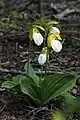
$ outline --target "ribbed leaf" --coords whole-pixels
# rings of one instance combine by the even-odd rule
[[[76,79],[76,75],[72,75],[71,73],[71,75],[69,74],[65,75],[67,74],[53,74],[55,75],[51,75],[44,77],[44,79],[42,83],[43,98],[43,103],[45,103],[52,99],[53,99],[58,96],[69,90],[75,85]]]
[[[39,105],[40,103],[41,105],[40,98],[41,95],[40,90],[41,88],[37,86],[33,79],[29,77],[26,77],[26,79],[21,80],[21,85],[20,83],[21,89],[21,91],[30,97],[35,103]]]

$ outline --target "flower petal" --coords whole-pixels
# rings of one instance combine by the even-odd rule
[[[56,33],[54,34],[55,36],[58,40],[62,40],[63,39],[59,36],[61,35]]]
[[[56,52],[60,52],[62,48],[62,45],[60,41],[56,40],[52,40],[52,41],[51,45],[54,51]]]
[[[38,58],[38,62],[41,66],[42,65],[46,62],[46,54],[40,54]]]
[[[33,37],[35,44],[37,44],[39,47],[43,42],[43,36],[39,33],[35,32],[34,34],[33,32]]]
[[[52,47],[51,46],[52,39],[55,39],[57,37],[53,34],[49,34],[51,35],[48,35],[47,39],[47,43],[48,47]]]
[[[56,33],[60,34],[60,30],[56,27],[52,27],[51,31],[49,32]]]

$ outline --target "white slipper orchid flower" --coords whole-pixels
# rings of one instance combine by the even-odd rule
[[[33,37],[35,44],[37,44],[39,47],[43,42],[43,37],[40,33],[36,32],[33,33]]]
[[[47,39],[47,41],[48,47],[52,47],[52,49],[56,52],[60,52],[62,48],[62,43],[58,40],[56,40],[56,38],[55,34],[50,34]]]
[[[46,63],[46,53],[43,53],[39,55],[38,60],[38,62],[40,65],[44,65],[42,64]]]
[[[60,41],[58,40],[53,39],[51,42],[51,46],[55,52],[60,52],[62,49],[62,45]]]

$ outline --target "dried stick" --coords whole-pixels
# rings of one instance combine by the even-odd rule
[[[75,13],[80,13],[80,9],[70,9],[68,8],[63,11],[55,15],[53,15],[54,17],[60,20],[65,19],[66,21],[65,16],[69,16],[67,15]]]
[[[21,70],[18,71],[14,69],[8,70],[10,69],[6,69],[0,68],[0,72],[4,73],[17,74],[27,75],[27,72],[19,71]],[[57,73],[55,71],[46,71],[46,74],[50,74]],[[41,73],[41,71],[35,71],[35,73],[40,75]],[[42,74],[45,74],[45,71],[43,71]],[[62,74],[64,73],[62,72],[57,72]]]

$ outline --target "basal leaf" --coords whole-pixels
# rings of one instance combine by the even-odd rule
[[[51,75],[44,77],[44,79],[42,83],[43,95],[43,99],[44,103],[48,102],[50,100],[55,98],[56,97],[57,97],[65,92],[69,90],[75,85],[76,79],[76,75],[68,74],[53,74],[55,75]]]
[[[32,78],[28,76],[28,77],[25,78],[27,79],[21,80],[20,88],[21,86],[21,91],[31,98],[34,102],[35,100],[35,103],[39,105],[40,103],[41,105],[40,96],[41,95],[40,90],[41,88],[37,86],[33,79]]]

